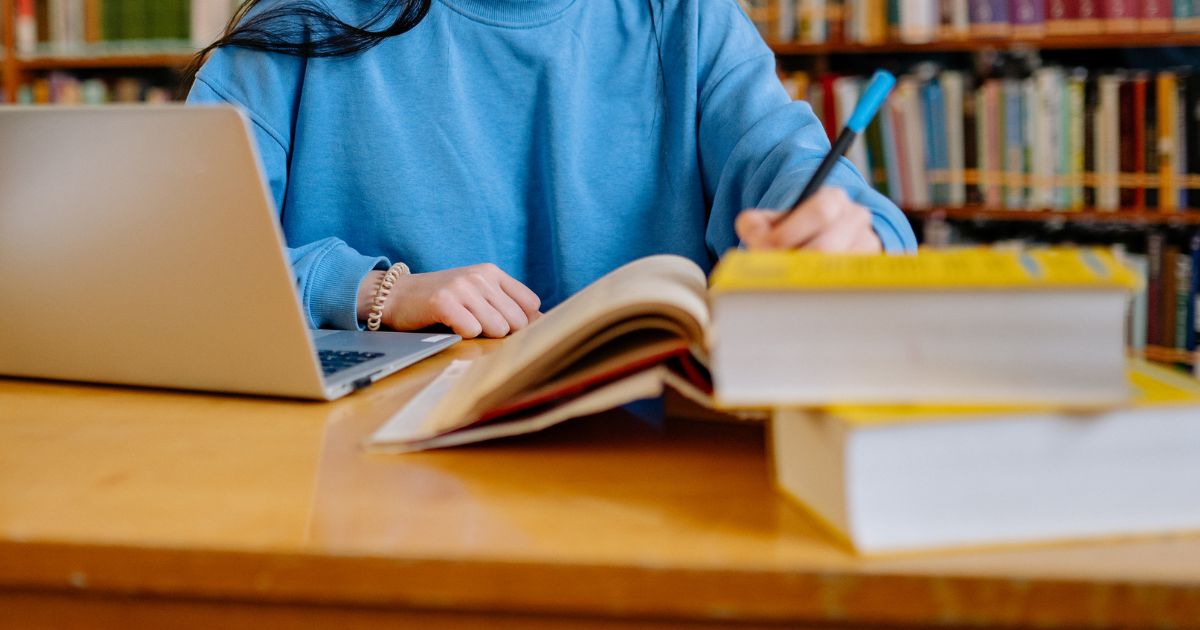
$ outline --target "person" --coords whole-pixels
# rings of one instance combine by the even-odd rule
[[[809,105],[790,101],[775,73],[775,57],[735,0],[264,0],[246,3],[224,36],[200,54],[187,102],[194,104],[232,103],[247,112],[289,249],[300,298],[312,328],[360,328],[385,269],[395,260],[413,270],[396,281],[383,308],[383,325],[401,331],[443,324],[464,337],[504,337],[622,263],[653,254],[674,252],[709,269],[729,247],[794,248],[867,253],[912,251],[917,241],[904,215],[843,159],[820,192],[778,226],[771,218],[800,192],[830,146]]]

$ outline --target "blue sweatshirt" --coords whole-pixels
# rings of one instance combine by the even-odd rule
[[[734,0],[435,0],[426,18],[414,29],[353,57],[306,59],[227,47],[216,52],[200,70],[189,103],[231,103],[242,107],[252,120],[263,167],[281,217],[301,299],[313,327],[355,329],[357,288],[368,272],[402,260],[416,273],[491,262],[534,290],[548,309],[623,263],[651,254],[675,252],[709,270],[722,252],[738,244],[733,228],[735,215],[744,208],[781,208],[797,195],[830,147],[821,125],[805,102],[791,102],[776,76],[774,56]],[[873,212],[874,228],[888,252],[915,249],[915,237],[904,216],[844,159],[827,180]],[[336,0],[327,3],[347,21],[362,21],[365,3]]]

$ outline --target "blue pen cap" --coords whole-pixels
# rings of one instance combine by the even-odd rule
[[[846,127],[856,133],[860,133],[866,128],[895,86],[896,80],[892,74],[886,71],[880,70],[875,73],[859,100],[852,115],[847,123]]]

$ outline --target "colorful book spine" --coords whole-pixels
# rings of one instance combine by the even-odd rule
[[[1188,306],[1187,319],[1189,323],[1185,336],[1185,349],[1194,353],[1200,345],[1200,231],[1192,234],[1189,241],[1189,248],[1192,272],[1188,289],[1187,308]]]
[[[1165,236],[1159,232],[1151,232],[1147,237],[1148,280],[1147,285],[1148,298],[1147,317],[1147,344],[1157,346],[1162,345],[1163,336],[1162,331],[1162,306],[1163,264]]]
[[[1024,175],[1025,171],[1026,149],[1024,141],[1027,135],[1024,113],[1025,91],[1022,82],[1016,79],[1007,79],[1003,81],[1004,153],[1003,167],[1005,186],[1004,204],[1007,208],[1016,209],[1024,208],[1026,204]]]
[[[1193,310],[1195,299],[1192,262],[1194,253],[1186,249],[1178,253],[1175,260],[1176,264],[1174,270],[1175,310],[1174,317],[1173,342],[1172,346],[1181,350],[1186,350],[1194,347],[1192,338],[1194,334]]]
[[[1126,34],[1139,31],[1139,12],[1134,0],[1101,0],[1101,17],[1103,21],[1105,33]]]
[[[1173,25],[1175,30],[1181,32],[1196,32],[1200,31],[1200,0],[1175,0],[1173,12],[1174,16]]]
[[[1079,11],[1080,7],[1078,0],[1046,0],[1046,34],[1052,36],[1060,36],[1078,34]]]
[[[1017,38],[1030,39],[1040,38],[1045,34],[1046,18],[1045,11],[1046,7],[1045,0],[1012,0],[1010,10],[1012,25],[1012,36]]]
[[[1178,93],[1175,74],[1171,72],[1160,72],[1157,78],[1157,134],[1159,189],[1158,201],[1160,209],[1165,212],[1175,212],[1179,210],[1179,187],[1177,179],[1176,154],[1178,115],[1177,117]]]
[[[1139,31],[1149,33],[1165,33],[1173,30],[1173,7],[1172,0],[1140,0]]]
[[[970,32],[973,37],[984,38],[995,38],[1008,37],[1011,33],[1011,26],[1009,14],[1009,0],[970,0],[969,15],[971,23]]]
[[[1100,3],[1105,0],[1069,0],[1073,2],[1078,2],[1078,18],[1075,33],[1084,35],[1101,33],[1103,30],[1103,25],[1102,12]]]
[[[30,55],[36,53],[38,38],[38,25],[34,0],[16,0],[14,13],[15,45],[17,53],[24,55]]]

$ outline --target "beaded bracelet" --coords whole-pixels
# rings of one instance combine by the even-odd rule
[[[376,290],[371,304],[367,321],[367,330],[372,331],[378,331],[382,325],[383,309],[392,288],[400,276],[412,273],[406,263],[396,263],[387,270]]]

